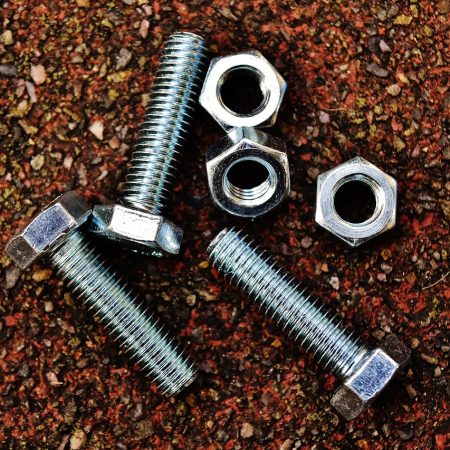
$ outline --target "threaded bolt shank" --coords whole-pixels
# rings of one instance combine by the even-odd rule
[[[174,341],[169,338],[166,331],[159,325],[155,319],[136,304],[137,298],[131,291],[103,260],[95,248],[84,236],[82,232],[77,230],[68,236],[54,249],[50,252],[49,257],[51,263],[73,291],[78,296],[98,315],[105,326],[121,340],[123,345],[134,360],[139,363],[147,375],[151,377],[163,392],[172,395],[176,394],[184,387],[190,384],[196,378],[196,371],[193,365]]]
[[[298,342],[307,350],[311,351],[324,368],[330,370],[342,378],[349,377],[370,351],[341,326],[339,322],[328,313],[324,311],[321,305],[296,284],[295,280],[290,275],[281,272],[269,258],[241,233],[232,229],[226,229],[219,234],[211,244],[208,250],[212,262],[219,272],[231,278],[232,281],[257,301],[266,314],[272,318]]]
[[[153,214],[160,215],[165,205],[174,173],[177,157],[185,143],[189,132],[195,108],[207,67],[207,52],[204,40],[193,33],[179,32],[174,34],[167,40],[155,81],[151,98],[146,110],[144,121],[139,132],[121,199],[122,204]]]

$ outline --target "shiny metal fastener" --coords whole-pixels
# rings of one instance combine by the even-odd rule
[[[246,218],[254,218],[264,215],[276,207],[290,195],[290,180],[289,167],[285,144],[282,140],[252,128],[237,128],[230,131],[227,136],[209,148],[206,154],[206,164],[209,188],[213,201],[218,207],[235,216]]]
[[[153,316],[147,313],[138,303],[138,298],[130,289],[111,269],[85,235],[84,231],[80,228],[89,218],[91,211],[79,194],[73,191],[61,195],[52,203],[45,208],[20,232],[7,244],[6,251],[16,264],[24,269],[41,257],[46,256],[58,273],[67,283],[75,295],[82,299],[111,333],[115,334],[131,357],[159,387],[165,393],[174,395],[193,382],[196,377],[196,369],[192,363]]]
[[[257,301],[263,311],[273,319],[306,350],[312,352],[323,367],[335,373],[343,382],[332,397],[331,403],[346,419],[353,419],[366,409],[372,400],[383,390],[409,359],[410,351],[395,335],[388,335],[380,348],[369,349],[355,338],[352,333],[343,328],[338,320],[323,310],[323,307],[300,287],[291,276],[277,268],[274,262],[242,233],[233,229],[225,229],[213,240],[208,249],[210,259],[215,268]]]
[[[396,219],[397,185],[395,179],[361,157],[356,157],[326,172],[319,175],[317,182],[316,212],[315,219],[317,223],[352,247],[358,246],[395,226]],[[369,187],[375,198],[375,208],[370,217],[361,223],[353,223],[343,219],[336,210],[335,203],[336,194],[341,187],[350,182],[362,183]]]
[[[196,105],[207,67],[207,51],[204,40],[196,34],[185,32],[178,32],[169,37],[165,45],[164,51],[156,77],[150,101],[145,113],[144,121],[140,129],[120,201],[122,205],[98,205],[94,207],[91,226],[91,231],[98,235],[114,240],[135,251],[156,256],[179,253],[182,237],[182,229],[166,219],[162,215],[175,174],[176,160],[185,145],[191,126]]]
[[[235,127],[254,127],[259,128],[272,126],[275,122],[286,90],[286,82],[278,72],[259,51],[249,51],[228,56],[214,58],[211,62],[200,97],[200,103],[204,108],[226,132]],[[243,73],[253,78],[259,85],[262,95],[262,103],[247,115],[232,110],[224,103],[221,91],[224,84],[230,77]]]

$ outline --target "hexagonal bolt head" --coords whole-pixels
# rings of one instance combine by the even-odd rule
[[[352,419],[356,417],[365,410],[376,397],[389,383],[408,361],[410,356],[410,349],[406,346],[394,335],[388,335],[381,347],[372,351],[369,357],[364,360],[355,373],[350,376],[336,391],[331,400],[331,404],[348,420]]]
[[[90,226],[90,231],[97,235],[117,241],[127,248],[147,255],[160,256],[164,254],[178,254],[180,249],[183,233],[181,229],[160,215],[155,215],[120,205],[96,205],[93,210]]]
[[[35,261],[46,253],[68,235],[67,234],[81,226],[89,217],[91,213],[91,209],[85,202],[82,196],[74,191],[70,191],[61,195],[34,217],[30,223],[20,232],[16,234],[6,247],[6,252],[20,268],[25,269]]]
[[[278,72],[259,51],[249,51],[228,56],[215,58],[211,61],[199,100],[204,109],[210,114],[225,131],[238,127],[256,127],[260,128],[272,126],[276,120],[278,112],[286,90],[286,82]],[[255,79],[259,85],[263,98],[261,104],[254,110],[247,114],[241,114],[227,107],[222,99],[221,91],[225,81],[234,76],[244,73]]]
[[[290,194],[290,183],[289,166],[284,141],[252,128],[236,128],[216,144],[209,148],[206,155],[206,164],[209,187],[212,198],[216,206],[238,217],[253,218],[263,215],[279,205]],[[252,172],[259,172],[258,178],[254,180]],[[232,176],[239,174],[238,183]]]
[[[356,157],[326,172],[319,175],[317,182],[317,191],[315,220],[321,226],[354,248],[394,227],[396,220],[397,186],[396,180],[369,162],[360,157]],[[344,184],[355,181],[366,184],[374,194],[376,205],[371,217],[362,223],[351,223],[340,217],[335,208],[335,195]]]

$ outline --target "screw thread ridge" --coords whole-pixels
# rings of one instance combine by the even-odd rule
[[[169,337],[166,331],[151,314],[149,314],[137,304],[137,298],[128,287],[111,269],[104,261],[95,248],[80,231],[75,231],[66,238],[49,256],[50,262],[76,295],[80,297],[99,318],[108,330],[117,335],[116,340],[120,340],[125,349],[135,361],[141,365],[142,369],[159,387],[165,394],[174,395],[192,382],[196,377],[196,370],[194,366],[175,341]]]
[[[154,214],[161,214],[167,200],[176,165],[176,161],[189,133],[193,116],[207,66],[207,51],[205,42],[200,36],[186,32],[178,32],[170,36],[166,43],[154,84],[150,101],[146,109],[144,120],[138,135],[121,198],[122,204]]]
[[[321,365],[326,369],[333,371],[337,376],[344,378],[350,375],[368,353],[368,349],[363,345],[333,317],[330,313],[323,310],[323,304],[318,306],[318,301],[305,293],[290,275],[281,272],[271,260],[242,233],[233,229],[224,229],[208,247],[209,256],[214,266],[221,273],[227,276],[238,286],[257,301],[261,309],[306,350],[311,351]]]

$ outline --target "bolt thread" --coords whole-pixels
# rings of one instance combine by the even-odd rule
[[[122,345],[134,360],[139,363],[146,375],[151,377],[164,393],[174,395],[192,382],[196,377],[196,369],[179,347],[168,335],[155,318],[144,311],[137,303],[137,298],[128,287],[108,266],[95,248],[80,231],[75,231],[66,238],[49,256],[50,261],[75,294],[81,298],[95,314],[99,316],[102,323],[121,340]]]
[[[326,369],[330,370],[340,377],[344,378],[350,375],[369,352],[366,348],[334,318],[330,317],[331,313],[323,311],[323,306],[302,290],[291,276],[281,271],[269,257],[240,232],[233,229],[224,229],[215,239],[209,247],[208,251],[212,262],[219,272],[231,278],[231,280],[259,303],[260,307],[268,315],[302,346],[308,351],[312,352],[320,364]]]
[[[169,37],[166,44],[154,85],[151,98],[145,113],[144,121],[139,132],[121,198],[123,204],[153,214],[161,214],[166,202],[175,170],[176,159],[185,143],[191,126],[193,116],[207,66],[207,51],[204,39],[192,33],[178,32]]]

